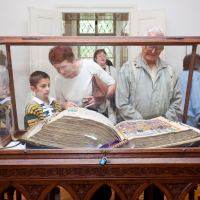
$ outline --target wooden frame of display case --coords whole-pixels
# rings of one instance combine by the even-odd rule
[[[168,200],[183,200],[188,192],[190,200],[194,199],[194,189],[200,182],[200,148],[164,148],[162,149],[97,149],[89,150],[85,149],[67,150],[62,149],[58,150],[0,150],[0,200],[3,199],[3,192],[7,192],[9,200],[13,199],[13,194],[14,188],[17,190],[16,199],[21,199],[21,193],[28,199],[44,199],[47,194],[51,192],[58,184],[68,191],[75,200],[89,200],[98,188],[105,184],[114,189],[117,194],[119,199],[128,200],[136,200],[143,191],[150,186],[155,185],[165,194]],[[18,123],[15,96],[10,47],[12,45],[30,46],[51,45],[68,45],[72,46],[87,45],[137,46],[146,45],[192,45],[192,57],[190,66],[183,120],[185,124],[187,117],[187,112],[194,65],[194,61],[197,45],[200,44],[200,37],[0,37],[0,45],[6,45],[10,83],[11,97],[13,112],[15,133],[15,137],[19,137],[27,131],[18,129]],[[100,159],[105,156],[108,160],[104,167],[99,164]],[[10,136],[3,141],[4,145],[8,144],[11,140]],[[152,199],[151,191],[147,199]],[[53,194],[50,199],[54,199]]]

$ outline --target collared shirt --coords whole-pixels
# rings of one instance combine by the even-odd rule
[[[119,110],[120,116],[125,120],[132,120],[149,119],[160,116],[163,116],[168,119],[175,121],[177,121],[181,113],[182,106],[181,105],[181,95],[179,87],[179,82],[174,69],[172,69],[173,89],[171,91],[171,79],[168,68],[169,63],[162,61],[159,57],[158,64],[157,80],[155,83],[154,87],[152,87],[152,80],[142,59],[142,55],[140,54],[133,60],[129,61],[124,64],[119,73],[117,81],[116,98],[116,104]],[[134,67],[132,66],[134,62]]]
[[[156,76],[158,69],[158,58],[156,61],[153,66],[154,67],[149,67],[149,66],[145,59],[142,57],[143,60],[145,65],[146,65],[149,73],[152,79],[153,85],[154,85],[156,77]]]
[[[52,105],[52,103],[55,99],[49,96],[48,97],[49,105],[47,105],[47,103],[41,100],[36,97],[32,97],[32,100],[36,101],[36,102],[42,106],[43,111],[44,119],[46,119],[55,113],[55,111]]]

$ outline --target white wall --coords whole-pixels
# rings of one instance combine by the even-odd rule
[[[199,10],[200,4],[200,0],[150,0],[109,0],[111,1],[103,0],[100,2],[92,0],[84,0],[84,5],[98,5],[104,5],[109,4],[125,6],[126,5],[137,5],[137,10],[138,10],[166,9],[166,35],[171,36],[200,36],[200,28],[199,24],[200,14]],[[53,5],[57,5],[60,4],[64,5],[71,4],[71,0],[4,0],[0,0],[0,36],[28,36],[28,7],[32,7],[42,9],[53,10]],[[18,114],[20,128],[23,129],[23,124],[24,108],[27,102],[27,97],[30,92],[28,79],[30,74],[29,61],[30,58],[29,47],[11,47],[11,51],[13,64],[14,76]],[[166,47],[166,60],[176,69],[177,73],[180,73],[182,69],[182,61],[186,51],[186,47]],[[72,4],[77,4],[78,7],[83,4],[83,0],[74,0]]]

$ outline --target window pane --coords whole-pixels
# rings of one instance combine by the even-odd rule
[[[93,57],[95,50],[95,46],[81,46],[80,51],[81,58],[86,57]]]
[[[80,22],[80,34],[91,33],[95,33],[95,20],[82,20],[78,21]]]
[[[98,33],[113,33],[113,20],[99,20],[98,23]]]

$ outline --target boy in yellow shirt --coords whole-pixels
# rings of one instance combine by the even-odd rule
[[[46,119],[52,115],[58,112],[59,112],[63,111],[60,105],[55,99],[50,96],[49,97],[50,89],[50,79],[49,75],[44,72],[40,71],[34,71],[30,76],[29,80],[31,88],[31,91],[36,94],[35,95],[28,104],[25,109],[25,114],[24,121],[25,129],[28,129],[36,123],[37,121]]]

